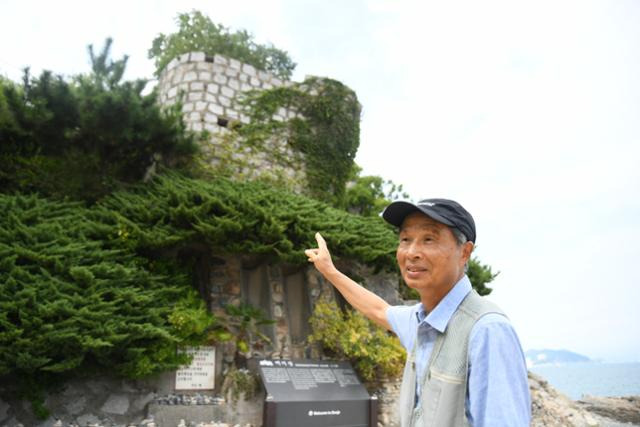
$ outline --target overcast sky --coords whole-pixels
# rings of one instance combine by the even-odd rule
[[[154,68],[146,53],[157,33],[174,31],[176,14],[196,9],[228,27],[250,30],[259,42],[271,42],[289,53],[297,64],[294,81],[311,74],[336,78],[355,90],[363,107],[360,149],[356,160],[367,174],[376,174],[403,184],[413,198],[442,197],[457,199],[475,216],[478,230],[477,257],[500,272],[490,298],[500,304],[515,324],[524,348],[562,348],[609,361],[640,361],[640,249],[640,0],[566,1],[359,1],[355,0],[159,1],[59,1],[0,0],[0,73],[17,81],[22,67],[30,66],[35,73],[45,69],[68,75],[89,71],[87,44],[101,46],[106,37],[114,37],[113,56],[130,55],[127,77],[152,77]]]

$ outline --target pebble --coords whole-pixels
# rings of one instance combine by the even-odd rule
[[[184,395],[171,394],[155,398],[155,403],[163,405],[219,405],[225,402],[225,398],[211,396],[207,395],[198,394],[192,395]]]

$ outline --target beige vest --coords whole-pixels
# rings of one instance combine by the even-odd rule
[[[471,290],[454,313],[449,321],[444,333],[437,335],[424,377],[421,379],[422,389],[420,400],[414,408],[416,384],[416,375],[415,358],[419,335],[416,338],[413,348],[406,361],[400,395],[401,427],[460,427],[469,425],[465,412],[468,365],[468,346],[471,329],[478,319],[488,313],[504,314],[497,306],[479,296],[475,290]]]

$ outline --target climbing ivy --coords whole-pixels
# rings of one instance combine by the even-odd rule
[[[237,133],[244,144],[254,147],[259,146],[268,149],[269,141],[275,136],[285,140],[297,152],[302,153],[306,166],[307,183],[306,187],[310,196],[329,203],[337,207],[344,207],[346,183],[354,166],[353,162],[359,145],[359,128],[361,107],[354,92],[342,83],[328,78],[309,77],[303,83],[293,83],[288,86],[259,91],[253,91],[244,95],[241,102],[251,120],[249,124],[237,127]],[[276,115],[283,109],[296,112],[296,116],[288,120],[283,120]],[[275,161],[285,162],[286,158],[275,154]]]

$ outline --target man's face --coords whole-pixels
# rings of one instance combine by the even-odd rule
[[[401,226],[397,251],[397,260],[403,278],[406,284],[417,291],[423,298],[423,303],[425,297],[437,304],[464,274],[464,266],[470,255],[474,244],[468,242],[459,246],[449,227],[434,220],[420,212],[416,212],[407,216]]]

